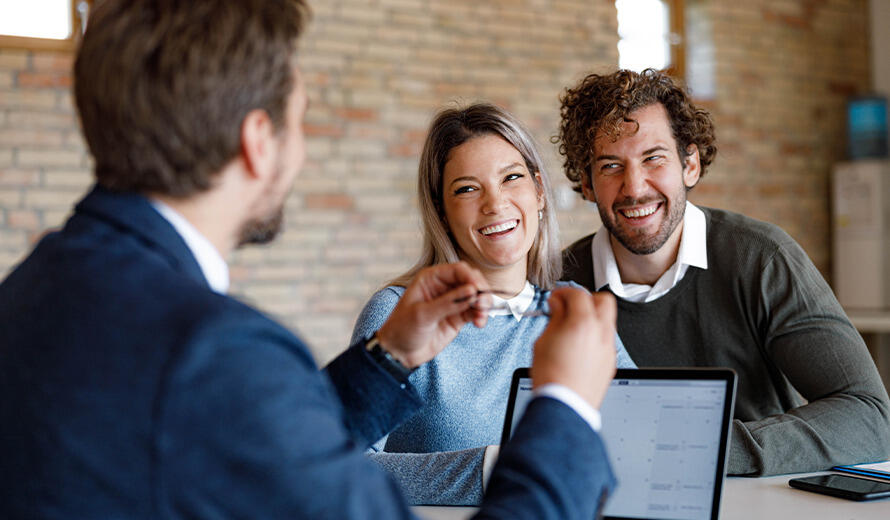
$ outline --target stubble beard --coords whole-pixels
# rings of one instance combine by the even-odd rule
[[[282,204],[273,214],[264,219],[253,219],[246,222],[241,229],[239,235],[238,247],[242,247],[246,245],[257,245],[266,244],[274,240],[283,227],[284,215],[284,205]]]
[[[277,208],[268,215],[263,218],[253,218],[244,223],[240,229],[237,247],[242,247],[246,245],[260,245],[269,243],[274,240],[283,228],[285,199],[281,201]],[[277,164],[275,174],[269,185],[264,197],[275,197],[275,187],[279,182],[284,173],[284,169],[282,164]]]
[[[611,213],[601,206],[597,206],[603,224],[610,233],[614,237],[629,251],[638,255],[648,255],[656,252],[665,244],[684,217],[686,202],[686,193],[684,189],[677,197],[672,200],[663,199],[663,203],[669,204],[669,212],[667,218],[663,220],[657,231],[653,234],[647,234],[642,230],[635,230],[620,226],[617,222],[618,211],[614,203],[611,209]],[[641,205],[655,201],[651,199],[625,199],[620,206]]]

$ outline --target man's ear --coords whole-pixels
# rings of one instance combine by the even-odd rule
[[[684,160],[683,181],[687,189],[690,189],[696,185],[700,177],[701,171],[700,160],[698,148],[696,144],[690,144],[687,148],[686,152],[687,154]]]
[[[582,195],[584,199],[590,202],[596,203],[596,199],[595,192],[592,186],[591,182],[593,173],[589,172],[585,175],[581,177],[581,185]]]
[[[256,109],[249,112],[242,122],[240,135],[241,139],[241,152],[248,175],[257,178],[265,178],[274,173],[278,150],[275,129],[266,110]]]

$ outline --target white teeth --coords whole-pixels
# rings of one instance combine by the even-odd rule
[[[514,228],[518,225],[518,221],[514,220],[509,222],[485,227],[479,231],[484,235],[489,235],[495,233],[506,231]]]
[[[657,210],[658,206],[654,205],[646,208],[640,209],[622,210],[622,212],[625,216],[633,218],[645,217],[653,213]]]

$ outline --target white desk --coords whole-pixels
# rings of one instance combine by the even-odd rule
[[[722,499],[720,519],[725,520],[783,520],[796,519],[819,520],[890,520],[890,499],[864,502],[856,502],[794,489],[787,485],[787,480],[804,475],[786,475],[777,477],[759,478],[730,477],[726,480]],[[442,507],[418,506],[413,508],[416,514],[425,520],[465,520],[475,512],[475,508],[463,507]]]

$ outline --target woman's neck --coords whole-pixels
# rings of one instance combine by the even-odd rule
[[[513,297],[519,294],[524,288],[527,281],[525,265],[512,268],[487,270],[480,269],[492,289],[503,292],[505,296]]]

